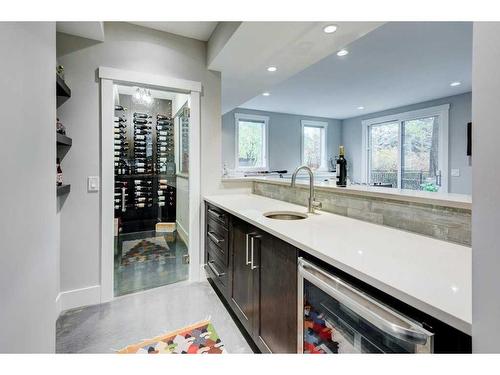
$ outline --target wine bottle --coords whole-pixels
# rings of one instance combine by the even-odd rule
[[[347,176],[347,162],[344,156],[345,155],[344,146],[340,145],[342,146],[339,146],[339,156],[337,160],[336,161],[336,185],[340,187],[344,187],[346,186]]]
[[[114,122],[117,123],[123,123],[127,121],[128,120],[124,118],[119,116],[115,116],[114,118]]]
[[[171,120],[167,119],[160,119],[162,120],[157,120],[157,125],[170,125],[172,124]]]
[[[145,113],[135,112],[134,112],[133,116],[135,117],[133,118],[143,119],[147,119],[152,117],[152,116]]]
[[[134,121],[133,119],[134,124],[141,124],[139,125],[151,124],[151,121],[149,121],[146,119],[138,118],[134,118]]]
[[[115,110],[120,111],[127,111],[127,108],[120,105],[115,105]]]
[[[166,120],[170,119],[170,117],[166,115],[162,114],[157,114],[156,118],[158,119],[156,120]]]
[[[165,202],[158,202],[158,206],[161,207],[165,206]]]
[[[62,170],[60,164],[60,160],[58,157],[56,160],[56,185],[58,186],[62,186],[63,184],[63,177]]]
[[[135,139],[139,140],[143,140],[147,137],[144,135],[137,135],[136,133],[135,138]]]

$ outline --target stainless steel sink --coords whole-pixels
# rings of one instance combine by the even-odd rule
[[[297,212],[287,211],[275,211],[273,212],[269,212],[262,214],[266,217],[271,219],[284,220],[300,220],[308,218],[307,214]]]

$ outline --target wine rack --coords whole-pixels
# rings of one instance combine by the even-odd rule
[[[119,218],[121,231],[125,233],[148,230],[154,230],[156,222],[175,222],[176,195],[175,182],[176,169],[175,158],[174,126],[173,119],[168,115],[156,113],[154,117],[148,111],[136,112],[128,115],[129,123],[123,115],[125,108],[117,106],[115,110],[115,144],[115,217]]]

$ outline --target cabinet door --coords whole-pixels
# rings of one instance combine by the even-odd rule
[[[296,353],[297,347],[297,249],[291,245],[266,233],[259,233],[254,246],[259,250],[254,252],[254,259],[257,254],[257,269],[256,280],[258,300],[256,304],[258,309],[257,316],[254,321],[254,339],[256,343],[263,352],[284,353]]]
[[[254,306],[254,277],[248,261],[248,248],[249,236],[252,232],[251,226],[239,220],[235,219],[233,225],[233,234],[232,239],[233,241],[232,258],[230,270],[231,274],[231,302],[234,306],[234,311],[250,335],[253,331],[254,321],[256,314],[256,310]]]

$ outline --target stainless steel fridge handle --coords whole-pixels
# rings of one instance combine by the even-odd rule
[[[412,322],[347,284],[333,275],[329,274],[312,264],[302,259],[299,259],[299,274],[303,277],[308,280],[341,303],[382,331],[398,339],[415,344],[424,345],[434,334]],[[401,323],[409,325],[412,328],[401,327]]]

